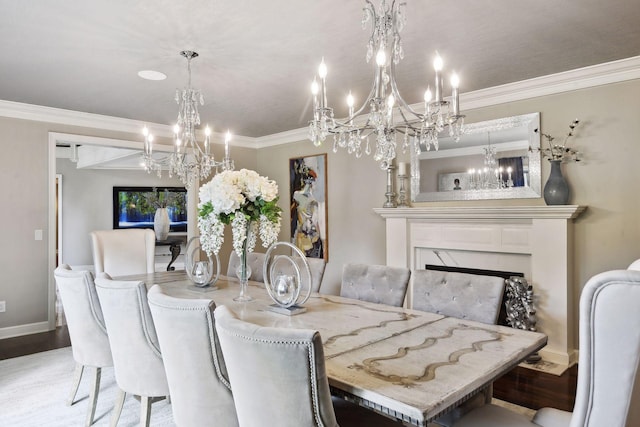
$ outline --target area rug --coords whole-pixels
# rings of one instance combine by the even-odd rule
[[[0,361],[0,427],[58,427],[83,426],[88,406],[89,378],[83,378],[75,402],[72,406],[67,406],[66,401],[71,390],[73,373],[75,366],[70,347]],[[117,391],[113,368],[104,368],[102,372],[101,384],[95,418],[94,426],[108,426]],[[151,425],[155,427],[174,427],[170,404],[163,400],[153,403],[151,414]],[[139,426],[140,402],[128,395],[117,427]],[[534,411],[494,399],[494,403],[519,412],[531,418]],[[430,427],[437,426],[429,423]]]
[[[0,427],[58,427],[83,426],[88,407],[89,378],[83,378],[75,402],[72,406],[67,406],[66,402],[71,390],[73,374],[75,366],[70,347],[0,361]],[[108,426],[117,391],[113,368],[103,368],[94,426]],[[162,427],[174,426],[170,405],[165,400],[153,403],[151,414],[151,425]],[[122,427],[139,425],[140,402],[128,395],[118,425]]]

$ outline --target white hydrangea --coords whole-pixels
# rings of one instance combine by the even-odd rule
[[[259,234],[265,249],[277,240],[280,229],[280,216],[272,223],[265,215],[261,215],[258,221],[249,221],[245,209],[248,204],[253,204],[259,198],[270,203],[278,197],[278,187],[276,183],[252,170],[243,169],[239,171],[224,171],[216,175],[207,183],[201,186],[199,190],[199,211],[209,202],[212,209],[205,218],[199,217],[198,225],[200,230],[202,248],[210,255],[219,251],[223,242],[224,224],[219,217],[222,214],[231,216],[231,225],[233,236],[233,246],[236,253],[241,256],[247,238],[246,249],[249,253],[253,251]],[[250,232],[246,233],[249,226]]]

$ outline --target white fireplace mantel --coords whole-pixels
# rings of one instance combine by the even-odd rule
[[[537,329],[549,336],[548,344],[540,353],[545,360],[568,366],[577,360],[577,352],[574,346],[573,290],[576,285],[573,278],[573,220],[585,210],[586,206],[563,205],[557,206],[437,207],[413,208],[378,208],[373,210],[386,220],[386,249],[387,265],[408,267],[412,269],[423,269],[425,263],[498,270],[522,272],[534,289],[538,319]],[[407,292],[407,306],[411,307],[412,284]]]

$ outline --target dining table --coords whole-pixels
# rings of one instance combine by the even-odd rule
[[[542,333],[460,319],[427,312],[378,304],[331,295],[312,293],[304,304],[305,312],[291,316],[276,311],[263,283],[250,281],[248,289],[253,301],[240,303],[233,300],[239,293],[238,279],[220,276],[213,288],[195,288],[183,270],[123,277],[118,280],[136,280],[144,282],[148,289],[157,284],[170,296],[181,298],[204,298],[213,300],[216,306],[226,305],[242,320],[263,326],[286,328],[300,328],[318,330],[322,338],[326,369],[332,393],[370,409],[401,421],[407,425],[423,426],[457,407],[474,395],[490,387],[491,383],[545,345],[548,338]]]

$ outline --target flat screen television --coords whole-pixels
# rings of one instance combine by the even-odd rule
[[[153,228],[155,213],[158,207],[167,207],[170,220],[170,232],[187,231],[187,190],[183,187],[119,187],[113,186],[113,229],[134,228]]]

